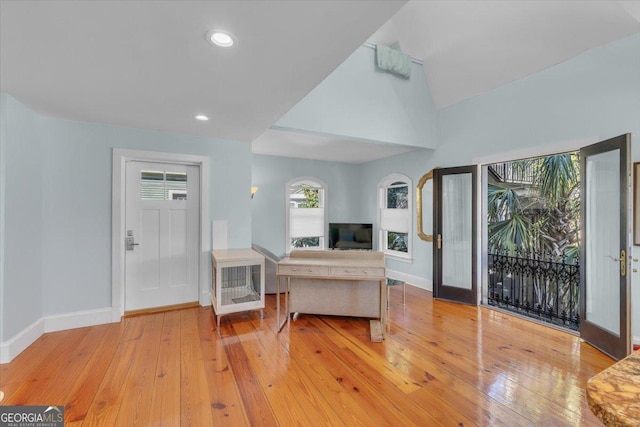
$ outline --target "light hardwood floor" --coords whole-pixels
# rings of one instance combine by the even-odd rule
[[[433,300],[430,293],[407,285],[407,305],[401,306],[401,289],[392,287],[386,339],[383,343],[370,343],[367,319],[301,315],[279,334],[275,333],[275,298],[268,295],[264,321],[257,312],[240,313],[223,317],[220,335],[216,331],[211,308],[195,308],[128,318],[119,323],[45,334],[9,364],[0,365],[0,389],[6,394],[2,405],[65,405],[66,426],[87,425],[124,426],[145,425],[240,426],[475,426],[598,426],[585,401],[585,381],[615,361],[570,335],[491,310]]]

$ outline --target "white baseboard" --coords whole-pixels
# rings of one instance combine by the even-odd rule
[[[433,291],[432,280],[417,276],[401,272],[395,270],[387,269],[386,271],[387,277],[391,279],[404,281],[406,283],[425,290],[429,291]]]
[[[99,309],[75,312],[49,316],[41,318],[5,342],[0,343],[0,363],[8,363],[45,333],[96,325],[108,323],[112,323],[112,307]]]
[[[38,339],[44,332],[44,319],[40,318],[35,322],[15,335],[7,341],[0,343],[0,363],[7,363]]]
[[[199,302],[200,306],[210,306],[211,304],[211,293],[208,291],[204,292],[201,292]]]
[[[101,309],[91,310],[48,316],[44,318],[44,323],[45,333],[82,327],[98,325],[112,322],[112,308],[110,307]]]

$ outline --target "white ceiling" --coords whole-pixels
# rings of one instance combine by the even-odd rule
[[[353,0],[349,1],[138,1],[23,1],[1,0],[0,5],[0,88],[40,113],[69,119],[202,135],[217,138],[251,141],[281,117],[344,60],[403,5],[404,1]],[[210,29],[225,29],[238,38],[238,46],[227,50],[208,44],[204,36]],[[196,122],[194,116],[200,113],[210,116],[209,122]]]
[[[369,40],[375,43],[386,44],[398,43],[403,51],[423,61],[425,71],[434,103],[438,110],[567,60],[591,49],[640,31],[640,1],[540,1],[482,1],[468,0],[464,1],[410,1],[375,34]]]
[[[398,41],[404,51],[422,60],[436,108],[443,108],[574,57],[587,50],[640,31],[640,1],[409,1],[299,1],[20,1],[0,0],[0,88],[42,114],[68,119],[202,135],[208,137],[252,141],[265,132],[252,146],[255,153],[355,162],[398,154],[407,148],[304,134],[290,134],[268,129],[367,39],[385,45]],[[226,51],[205,43],[204,34],[213,27],[229,30],[239,39],[238,46]],[[192,117],[200,112],[211,117],[209,122],[197,122]]]
[[[297,158],[302,158],[349,163],[363,163],[412,151],[414,149],[390,144],[380,144],[369,142],[346,139],[330,136],[296,132],[292,132],[274,129],[269,129],[252,143],[252,153],[257,154],[273,155]]]

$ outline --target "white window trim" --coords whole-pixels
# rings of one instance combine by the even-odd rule
[[[290,189],[293,184],[307,184],[314,187],[318,187],[322,189],[322,207],[324,211],[324,235],[320,240],[320,246],[317,248],[297,248],[297,250],[322,250],[326,249],[328,232],[327,214],[328,210],[327,194],[328,188],[327,184],[315,177],[309,176],[295,178],[287,182],[285,188],[285,252],[287,255],[291,253],[290,222]]]
[[[413,246],[413,184],[411,178],[402,174],[393,173],[386,176],[378,183],[378,204],[377,215],[378,237],[378,244],[379,250],[383,252],[388,258],[409,263],[413,262],[412,254]],[[381,210],[386,208],[386,190],[393,182],[401,181],[406,183],[408,187],[408,219],[409,223],[408,226],[409,230],[407,234],[407,253],[386,249],[387,232],[381,228]]]

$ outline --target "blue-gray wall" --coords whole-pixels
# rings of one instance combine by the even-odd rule
[[[6,156],[5,152],[6,150],[6,127],[1,124],[7,120],[6,110],[7,112],[7,98],[0,93],[0,343],[4,342],[3,336],[4,326],[4,291],[5,261],[4,249],[5,245],[5,199],[6,193],[5,188],[6,178],[6,166],[5,162]]]
[[[1,317],[3,322],[0,338],[4,342],[42,316],[110,306],[111,151],[113,147],[205,155],[211,159],[211,196],[210,219],[228,219],[230,247],[246,247],[253,241],[279,254],[284,252],[285,183],[298,176],[314,176],[329,184],[329,221],[376,222],[377,184],[388,173],[404,173],[416,181],[431,168],[468,164],[478,157],[561,143],[568,140],[598,140],[629,132],[633,134],[633,158],[640,161],[640,35],[634,35],[507,85],[439,111],[434,122],[430,112],[425,112],[431,135],[437,127],[437,141],[430,135],[426,146],[437,146],[436,150],[423,150],[361,165],[250,155],[250,144],[40,117],[7,95],[1,95],[0,136],[0,190],[0,224],[5,220],[0,251],[4,248],[0,274]],[[431,244],[414,238],[414,263],[389,262],[389,268],[429,281],[431,277]],[[354,132],[336,126],[331,132],[324,128],[318,132],[361,136],[367,126],[379,129],[362,116],[353,118]],[[640,310],[634,310],[634,333],[640,331]],[[256,184],[260,189],[253,200],[248,197],[248,187]],[[640,307],[639,292],[633,293],[633,307]],[[344,128],[350,124],[347,116],[337,122]],[[314,108],[307,109],[307,122],[313,118]],[[634,258],[640,257],[639,248],[634,248]],[[633,289],[640,280],[633,274]]]
[[[328,192],[326,201],[328,213],[327,222],[371,222],[371,212],[362,209],[362,192],[360,166],[343,163],[307,160],[254,154],[252,164],[252,183],[260,188],[252,200],[252,229],[253,243],[263,246],[279,256],[285,252],[285,205],[286,184],[291,180],[298,177],[315,177],[327,184]]]
[[[533,146],[548,145],[573,140],[604,139],[624,133],[633,132],[640,137],[640,33],[602,47],[594,49],[575,58],[484,94],[452,106],[439,112],[438,117],[440,147],[435,153],[431,163],[443,166],[469,163],[474,157],[510,151]]]
[[[63,120],[39,116],[6,94],[2,94],[3,105],[2,127],[6,189],[4,212],[5,216],[3,294],[2,303],[3,337],[4,342],[42,316],[111,307],[111,206],[112,150],[118,148],[202,155],[210,159],[210,200],[208,224],[213,220],[228,220],[229,248],[248,247],[251,243],[251,210],[249,192],[251,184],[251,164],[250,143],[218,140],[201,137]]]
[[[42,150],[43,142],[46,136],[42,124],[44,120],[10,97],[0,94],[2,113],[0,120],[2,131],[3,158],[0,164],[3,168],[4,228],[2,238],[3,251],[2,292],[1,306],[3,322],[2,340],[8,339],[36,321],[41,317],[43,302],[43,277],[42,262],[44,251],[42,243],[43,232],[42,185],[42,168],[44,157]]]
[[[369,186],[366,210],[373,210],[377,207],[374,191],[375,183],[390,172],[402,172],[413,178],[415,183],[425,173],[434,168],[471,164],[476,158],[544,146],[562,145],[567,141],[597,141],[627,133],[632,133],[632,153],[634,161],[640,161],[640,35],[636,34],[603,47],[591,50],[575,58],[484,94],[459,103],[438,112],[439,147],[434,152],[417,152],[369,163],[363,166],[363,181]],[[415,239],[413,265],[389,262],[389,267],[428,279],[432,273],[432,244]],[[633,291],[640,283],[639,273],[633,273],[632,281],[633,329],[636,336],[640,336],[640,292]],[[640,258],[640,247],[634,247],[634,258]],[[430,200],[432,192],[425,195],[425,200]]]
[[[411,177],[416,185],[422,175],[435,167],[444,167],[470,164],[479,158],[508,152],[529,150],[538,146],[563,146],[568,141],[598,141],[626,133],[632,133],[632,154],[635,161],[640,161],[640,35],[636,34],[603,47],[591,50],[575,58],[484,94],[456,104],[437,113],[438,142],[436,150],[422,150],[352,167],[353,182],[360,182],[359,187],[329,185],[332,196],[363,203],[357,209],[361,218],[375,223],[377,204],[377,183],[389,173],[402,173]],[[388,259],[387,264],[390,269],[418,277],[424,283],[430,283],[432,272],[432,245],[415,237],[413,251],[414,262],[410,264]],[[258,171],[261,176],[286,174],[298,160],[281,158],[270,162],[254,162],[254,174]],[[284,213],[272,217],[271,222],[260,222],[260,228],[274,227],[270,235],[265,235],[262,244],[269,247],[267,239],[283,241]],[[432,192],[429,184],[423,196],[426,201],[425,223],[427,227],[432,223],[430,213]],[[640,308],[633,310],[634,334],[640,336]],[[283,203],[281,198],[271,203],[259,205],[261,210],[282,209]],[[633,292],[632,306],[640,307],[640,292]],[[634,290],[640,283],[639,272],[632,277]],[[254,237],[258,236],[255,209],[254,205]],[[640,258],[640,247],[634,249],[634,258]],[[358,122],[355,127],[358,131],[363,124]],[[310,115],[315,110],[308,107],[307,111]],[[413,222],[415,236],[415,216]]]
[[[375,66],[375,50],[364,46],[359,48],[331,74],[276,123],[276,128],[294,129],[323,134],[338,135],[349,138],[369,140],[425,148],[435,148],[437,144],[435,123],[436,112],[430,97],[426,77],[422,66],[412,62],[411,76],[408,80],[385,72],[378,71]]]

